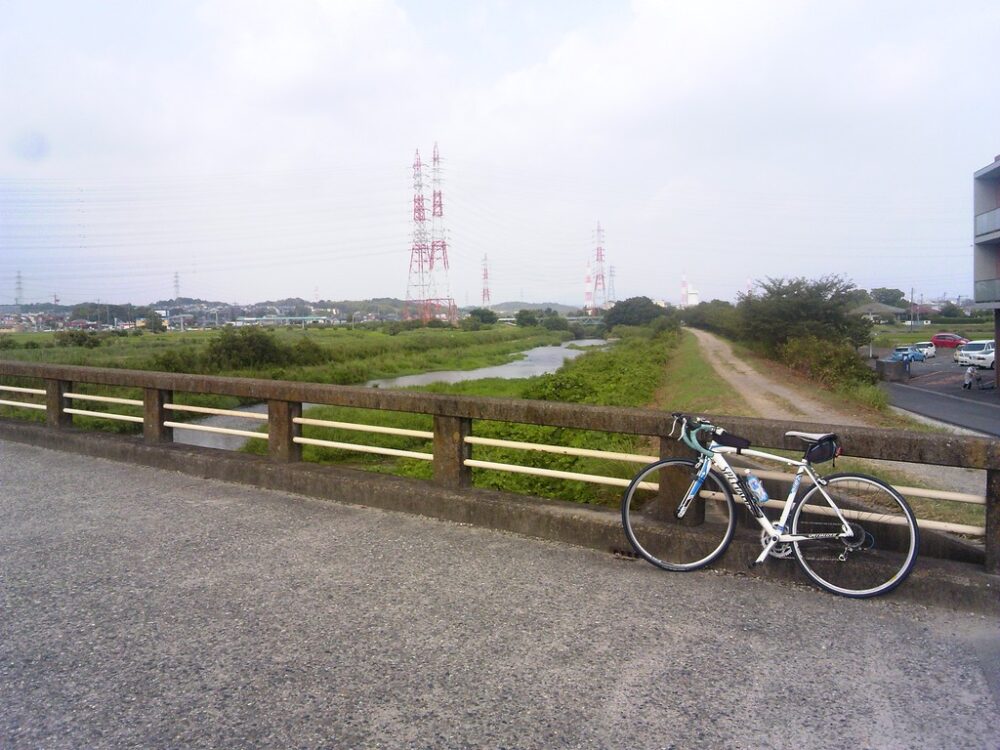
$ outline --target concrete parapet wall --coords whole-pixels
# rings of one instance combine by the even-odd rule
[[[289,492],[329,500],[415,514],[587,547],[612,553],[631,554],[618,511],[565,502],[470,488],[455,490],[424,481],[313,464],[277,462],[255,456],[211,449],[195,449],[169,444],[150,445],[137,438],[98,434],[72,429],[62,429],[55,441],[51,429],[38,425],[0,420],[0,438],[74,453],[185,473],[189,475]],[[891,594],[891,598],[1000,615],[1000,576],[988,574],[978,565],[922,558],[906,583]],[[737,537],[725,556],[712,567],[742,574],[807,583],[792,560],[774,561],[750,571],[746,564],[761,551],[756,532]],[[670,577],[677,574],[663,573],[665,587],[669,587]]]

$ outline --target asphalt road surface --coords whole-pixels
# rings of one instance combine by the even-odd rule
[[[0,748],[18,748],[819,748],[997,748],[1000,692],[1000,629],[996,620],[892,600],[850,601],[809,588],[710,572],[671,574],[603,553],[452,524],[309,499],[0,442]]]
[[[892,405],[933,419],[991,435],[1000,436],[1000,391],[994,388],[986,389],[974,388],[968,391],[962,389],[964,369],[953,362],[953,350],[939,349],[936,357],[926,361],[911,363],[911,379],[905,383],[886,383]],[[984,386],[995,382],[995,372],[990,370],[980,370]]]

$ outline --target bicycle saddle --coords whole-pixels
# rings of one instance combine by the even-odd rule
[[[836,438],[835,433],[811,433],[796,431],[789,431],[785,433],[785,437],[798,437],[806,443],[809,444],[814,444],[830,438]]]

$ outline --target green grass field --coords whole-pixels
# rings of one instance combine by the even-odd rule
[[[650,406],[667,410],[753,416],[748,405],[707,365],[691,333],[641,333],[627,337],[605,351],[592,351],[567,364],[556,374],[523,380],[476,380],[450,385],[438,384],[422,389],[433,392],[492,397],[526,398],[621,406]],[[329,361],[311,366],[270,366],[264,371],[232,370],[220,374],[346,383],[440,369],[471,369],[509,361],[522,350],[559,341],[562,336],[541,330],[504,327],[485,331],[420,330],[390,334],[365,330],[274,331],[279,342],[292,346],[308,337],[326,352]],[[95,349],[50,346],[52,334],[24,334],[17,343],[35,342],[34,346],[5,347],[0,354],[8,359],[150,370],[163,353],[203,351],[217,334],[199,331],[135,337],[112,337]],[[476,422],[476,435],[528,442],[551,443],[619,452],[656,454],[655,441],[631,436],[501,423]],[[589,484],[476,469],[473,474],[476,486],[606,505],[617,504],[621,490]],[[628,478],[638,467],[632,463],[494,448],[476,447],[477,459]],[[419,477],[431,477],[429,462],[375,456],[322,447],[304,446],[304,459]],[[309,409],[308,417],[428,430],[432,429],[429,416],[331,407]],[[372,442],[402,450],[429,451],[428,441],[407,437],[373,437],[363,433],[306,426],[303,435],[342,442]],[[920,517],[981,525],[983,507],[921,500],[914,503]],[[74,420],[78,427],[118,432],[137,432],[138,425],[78,415]],[[239,399],[191,394],[175,394],[176,402],[227,408],[238,406]],[[81,384],[75,389],[87,393],[141,399],[139,390],[103,388]],[[872,411],[872,425],[915,428],[894,415]],[[88,402],[82,408],[140,415],[142,409]],[[1,416],[40,420],[42,412],[0,407]],[[855,468],[871,473],[871,463],[846,460],[837,468]],[[895,484],[920,484],[904,476],[877,471]],[[774,363],[762,363],[743,350],[749,361],[773,375]],[[821,396],[835,408],[842,396],[826,392]],[[785,381],[808,389],[809,384],[796,377]],[[267,448],[255,441],[246,450],[260,452]],[[12,381],[7,384],[39,385]]]

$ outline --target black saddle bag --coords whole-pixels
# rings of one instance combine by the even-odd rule
[[[811,463],[822,463],[833,459],[840,455],[841,449],[837,441],[835,436],[822,440],[810,446],[806,451],[804,456],[805,460]]]

